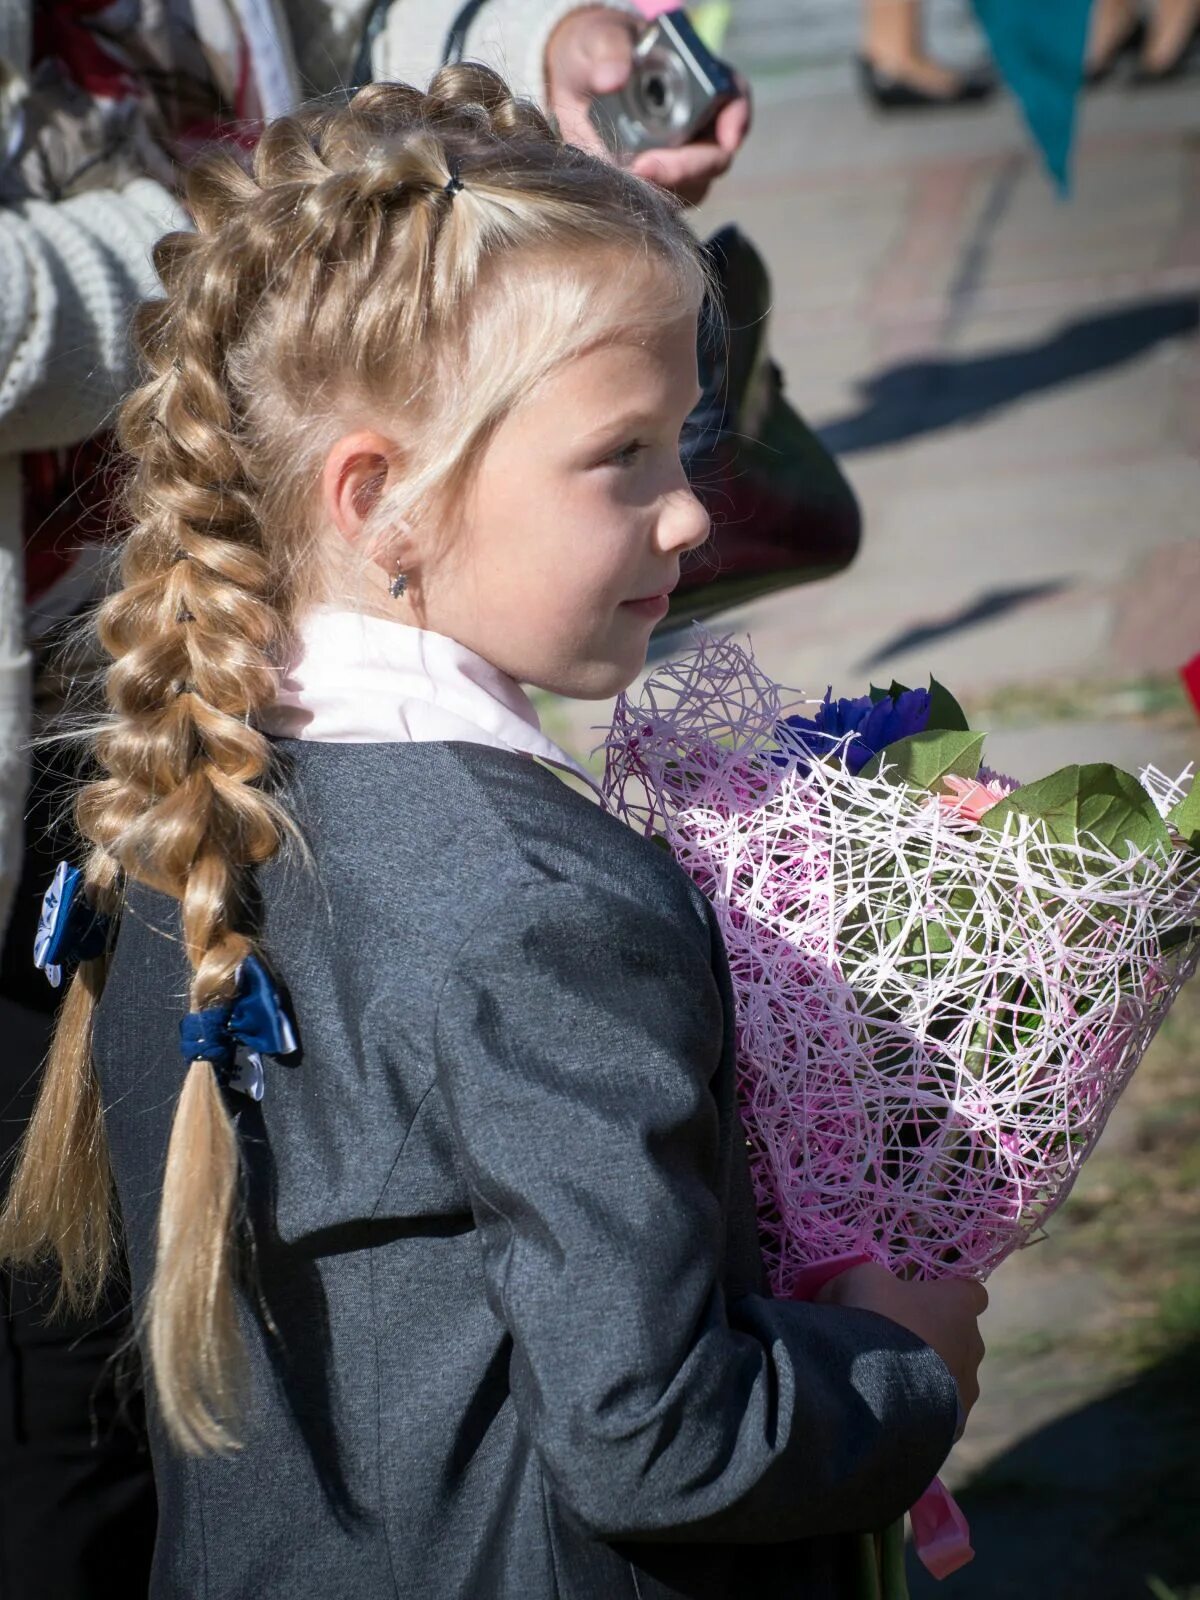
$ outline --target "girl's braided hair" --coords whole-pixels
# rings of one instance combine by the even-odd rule
[[[632,317],[651,322],[677,300],[696,303],[704,286],[698,251],[668,198],[596,158],[561,144],[543,116],[483,67],[450,66],[423,93],[403,85],[372,85],[341,107],[316,106],[267,127],[248,171],[228,152],[201,158],[186,181],[196,231],[167,235],[154,254],[166,295],[139,308],[133,338],[147,376],[121,410],[120,442],[131,458],[120,587],[98,610],[110,716],[93,741],[101,776],[83,787],[76,805],[91,903],[115,914],[129,879],[179,900],[193,1010],[225,1002],[253,939],[245,902],[249,873],[282,845],[290,822],[270,789],[271,747],[255,722],[272,703],[295,619],[310,604],[345,593],[346,575],[313,523],[313,492],[323,455],[350,418],[402,419],[403,496],[378,509],[390,529],[453,500],[492,428],[552,366]],[[240,1172],[235,1133],[213,1070],[196,1061],[187,1067],[172,1126],[161,1195],[156,1268],[146,1307],[148,1349],[161,1415],[176,1444],[195,1453],[235,1447],[240,1362],[233,1261]],[[111,1184],[100,1092],[91,1061],[92,1022],[108,961],[82,962],[64,1001],[43,1084],[0,1223],[0,1256],[18,1264],[56,1255],[67,1301],[87,1305],[99,1294],[114,1255]],[[611,272],[614,252],[647,264],[641,308],[629,310],[630,271]],[[618,310],[612,283],[624,283],[624,310]]]

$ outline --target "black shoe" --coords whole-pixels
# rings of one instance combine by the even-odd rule
[[[1153,86],[1173,81],[1183,75],[1200,61],[1200,17],[1198,17],[1189,36],[1175,56],[1165,67],[1153,70],[1140,65],[1131,78],[1131,82],[1138,87]]]
[[[1148,31],[1144,19],[1139,16],[1134,20],[1125,34],[1116,43],[1103,58],[1085,67],[1084,80],[1088,87],[1098,86],[1110,77],[1125,56],[1138,54],[1144,45]]]
[[[991,97],[997,87],[995,75],[987,68],[978,68],[959,75],[955,88],[945,94],[932,94],[900,75],[894,75],[877,68],[869,58],[860,55],[856,58],[860,85],[865,97],[877,108],[883,110],[908,110],[941,108],[981,102]]]

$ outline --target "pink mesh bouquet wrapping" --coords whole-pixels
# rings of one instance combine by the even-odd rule
[[[734,643],[701,636],[697,650],[651,677],[638,704],[620,700],[607,742],[606,797],[617,815],[664,842],[717,909],[736,993],[740,1091],[766,1259],[774,1293],[790,1297],[814,1263],[861,1252],[908,1276],[984,1276],[1041,1228],[1065,1196],[1200,951],[1200,795],[1150,770],[1139,780],[1110,767],[1073,767],[1021,788],[980,768],[983,744],[944,689],[875,691],[861,702],[826,702],[813,720]]]

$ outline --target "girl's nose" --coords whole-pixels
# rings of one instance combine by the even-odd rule
[[[704,543],[709,536],[711,520],[709,514],[689,486],[683,485],[667,498],[659,524],[660,538],[665,550],[690,550]]]

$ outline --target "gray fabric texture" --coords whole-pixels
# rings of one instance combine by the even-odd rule
[[[274,862],[260,874],[263,945],[292,996],[302,1052],[291,1064],[269,1062],[262,1104],[231,1094],[245,1158],[249,1245],[243,1309],[250,1355],[243,1449],[231,1459],[184,1460],[153,1439],[162,1510],[152,1600],[376,1600],[664,1600],[668,1597],[834,1600],[850,1531],[881,1527],[917,1498],[942,1463],[955,1428],[955,1385],[938,1356],[902,1329],[872,1314],[774,1301],[765,1292],[734,1084],[732,1000],[721,939],[708,904],[671,860],[526,756],[463,743],[336,745],[281,743],[286,786],[312,855]],[[97,1058],[136,1301],[148,1283],[161,1170],[181,1072],[177,1033],[187,981],[174,903],[139,889],[129,899],[97,1025]]]

